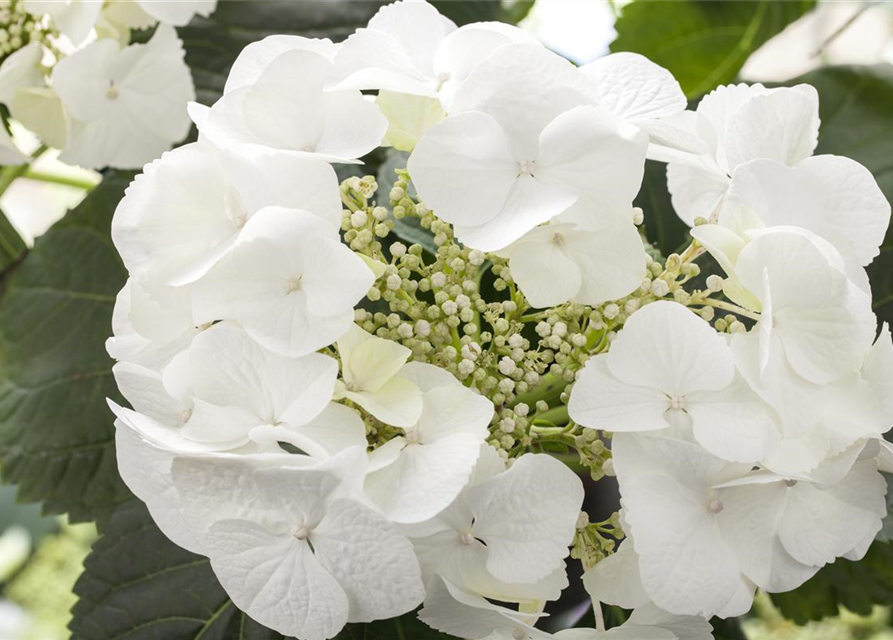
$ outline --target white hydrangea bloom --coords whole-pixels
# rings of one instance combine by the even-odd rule
[[[492,449],[484,447],[473,480],[448,508],[429,521],[408,528],[426,575],[440,575],[464,590],[505,602],[535,602],[556,597],[567,584],[563,560],[567,555],[583,497],[581,481],[561,463],[547,455],[528,454],[518,459],[508,471]],[[532,509],[538,514],[534,521],[524,516]],[[516,561],[519,557],[525,557],[523,564]]]
[[[598,105],[606,109],[616,116],[635,125],[648,133],[650,139],[649,152],[658,147],[656,154],[660,158],[660,150],[667,149],[695,153],[707,151],[707,146],[698,136],[687,130],[683,123],[677,121],[683,119],[688,102],[679,84],[670,72],[642,55],[630,52],[620,52],[604,56],[580,67],[580,71],[592,82],[598,94]]]
[[[518,42],[535,42],[534,38],[523,30],[499,22],[482,22],[469,24],[459,28],[451,21],[438,13],[437,9],[423,0],[404,0],[383,6],[369,22],[367,27],[348,37],[335,60],[343,79],[338,84],[338,88],[375,89],[436,99],[448,110],[455,91],[477,64],[500,46]]]
[[[194,16],[208,17],[217,9],[218,0],[134,0],[141,10],[159,22],[175,26],[186,26]]]
[[[571,301],[594,306],[607,301],[621,298],[633,292],[640,286],[645,275],[646,256],[641,237],[631,220],[620,220],[612,223],[583,225],[572,223],[553,222],[533,229],[497,254],[509,258],[512,277],[533,307],[549,307]]]
[[[352,325],[354,305],[365,295],[374,280],[372,272],[360,258],[340,242],[337,231],[330,222],[310,212],[279,207],[266,207],[247,221],[231,251],[210,271],[191,286],[195,317],[201,323],[224,319],[238,320],[252,337],[268,349],[290,356],[304,355],[330,344],[345,334]]]
[[[112,358],[120,362],[130,362],[159,372],[177,355],[185,349],[200,330],[193,318],[191,299],[187,291],[173,287],[135,281],[131,277],[117,295],[112,317],[112,328],[113,336],[106,341],[106,350]]]
[[[356,489],[364,471],[365,452],[361,446],[319,464],[302,467],[257,468],[250,460],[179,458],[173,462],[173,481],[189,516],[191,525],[221,584],[237,606],[260,623],[281,633],[309,640],[323,640],[333,637],[349,622],[364,622],[396,616],[413,610],[425,596],[419,569],[411,544],[388,520],[366,505]]]
[[[750,229],[786,225],[802,227],[825,239],[835,247],[849,264],[847,272],[855,281],[860,282],[859,267],[867,266],[877,256],[890,220],[890,206],[871,173],[859,163],[841,156],[820,155],[807,158],[791,167],[772,159],[757,159],[739,166],[733,175],[727,196],[719,212],[717,223],[741,235]],[[700,227],[694,231],[698,236],[714,231],[708,227]]]
[[[43,57],[43,49],[39,43],[31,43],[6,57],[0,65],[0,104],[4,104],[15,118],[25,113],[20,109],[16,109],[16,98],[19,91],[44,86],[45,82],[43,76],[38,67]],[[18,149],[5,126],[0,126],[0,165],[14,165],[23,164],[29,161],[29,157]]]
[[[760,360],[763,369],[771,358],[784,357],[801,377],[818,384],[826,384],[857,368],[874,336],[876,321],[871,309],[870,296],[858,287],[847,277],[842,256],[827,242],[795,228],[779,227],[761,232],[739,252],[733,271],[744,289],[753,294],[759,302],[761,314],[757,329],[761,337]],[[772,336],[776,336],[784,351],[773,349]]]
[[[393,438],[370,454],[370,470],[365,483],[366,491],[389,519],[399,523],[410,523],[428,520],[448,507],[467,484],[471,476],[483,444],[489,433],[488,427],[494,411],[492,402],[466,388],[455,378],[442,369],[421,363],[410,363],[403,367],[398,375],[414,384],[421,391],[422,411],[416,423],[405,428],[405,435]]]
[[[112,224],[112,238],[129,272],[137,278],[179,285],[193,282],[203,276],[236,244],[249,220],[260,210],[271,205],[310,211],[329,224],[334,232],[339,226],[341,209],[335,172],[327,163],[303,158],[262,156],[249,160],[228,154],[222,154],[206,143],[199,142],[180,147],[148,165],[128,188],[115,213]]]
[[[602,221],[632,220],[631,203],[641,184],[647,138],[639,129],[598,107],[595,89],[569,62],[535,44],[512,44],[501,47],[477,66],[457,92],[450,117],[429,130],[416,146],[407,164],[421,198],[439,217],[454,225],[457,237],[465,244],[484,251],[501,250],[535,227],[574,207],[576,214]]]
[[[115,40],[103,39],[89,45],[58,62],[52,71],[52,84],[68,115],[69,129],[67,146],[60,156],[61,161],[93,168],[111,167],[124,169],[139,168],[185,138],[191,126],[184,110],[184,106],[195,97],[192,79],[184,60],[182,43],[172,27],[161,25],[147,44],[135,44],[122,48]]]
[[[711,218],[727,192],[730,179],[738,166],[758,158],[771,159],[791,167],[812,154],[817,144],[819,124],[817,91],[809,85],[768,89],[761,84],[720,86],[702,99],[694,113],[678,119],[680,124],[702,140],[708,150],[697,154],[669,150],[656,158],[668,162],[668,185],[675,211],[683,221],[692,226],[697,217]]]
[[[287,443],[317,458],[324,458],[344,449],[365,444],[365,429],[358,414],[350,408],[331,402],[337,374],[337,361],[325,355],[313,353],[295,359],[270,353],[258,345],[238,326],[224,322],[215,325],[195,338],[189,349],[167,366],[162,375],[122,363],[115,366],[118,387],[136,410],[167,428],[153,431],[154,437],[172,449],[185,445],[189,450],[222,451],[237,450],[280,451],[279,442]]]
[[[360,92],[350,90],[326,91],[334,73],[334,65],[327,57],[317,52],[318,47],[287,49],[266,66],[252,84],[232,88],[210,108],[194,103],[190,104],[189,113],[202,135],[217,146],[241,154],[271,153],[315,158],[331,162],[353,162],[378,147],[387,129],[387,121],[374,103],[367,101]]]
[[[36,17],[47,15],[51,17],[56,28],[76,46],[83,44],[91,33],[99,17],[104,3],[91,0],[24,0],[24,9]]]
[[[596,356],[588,361],[573,390],[568,406],[571,417],[584,426],[618,432],[638,432],[674,428],[691,431],[698,443],[716,456],[734,462],[755,462],[772,455],[781,437],[773,411],[736,375],[734,357],[725,339],[699,317],[678,303],[657,301],[634,313],[613,342],[609,353]]]
[[[336,341],[341,363],[343,382],[339,383],[336,392],[338,397],[354,402],[383,422],[393,426],[409,428],[417,423],[423,411],[422,392],[412,380],[399,375],[411,354],[410,350],[400,344],[374,336],[354,324]]]

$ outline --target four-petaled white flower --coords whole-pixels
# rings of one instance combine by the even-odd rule
[[[519,42],[536,42],[534,38],[523,30],[498,22],[473,23],[459,28],[426,1],[411,0],[395,2],[380,9],[364,29],[360,29],[346,40],[335,58],[339,74],[345,77],[336,85],[340,88],[375,89],[438,99],[447,110],[456,89],[479,62],[502,45]],[[413,24],[413,29],[406,29],[405,24]]]
[[[405,427],[404,435],[395,437],[371,453],[369,474],[365,485],[367,493],[387,517],[398,523],[410,523],[428,520],[447,508],[468,483],[483,444],[489,433],[488,426],[495,410],[491,401],[467,389],[452,375],[440,368],[420,363],[411,363],[404,366],[393,380],[408,380],[421,390],[422,410],[416,423]]]
[[[722,202],[736,168],[752,160],[761,158],[775,160],[790,167],[812,155],[817,143],[819,124],[817,91],[809,85],[768,89],[760,84],[749,85],[739,84],[718,87],[701,100],[695,112],[683,114],[692,117],[677,118],[676,122],[702,141],[706,149],[700,153],[667,150],[656,158],[668,162],[667,179],[674,209],[681,219],[691,226],[698,217],[710,218]]]
[[[393,341],[373,336],[353,323],[345,334],[336,341],[341,364],[343,382],[339,382],[335,394],[340,398],[345,398],[355,403],[383,422],[393,426],[407,428],[417,424],[423,409],[422,392],[414,382],[400,374],[411,354],[409,349]]]
[[[567,222],[555,222],[534,228],[497,255],[509,258],[512,277],[533,307],[548,307],[571,301],[594,306],[607,301],[621,298],[633,292],[641,285],[646,270],[646,255],[640,235],[630,219],[604,224],[578,224]]]
[[[639,129],[597,106],[597,94],[591,83],[566,61],[536,44],[509,44],[498,49],[475,68],[457,92],[450,117],[429,130],[415,147],[407,165],[422,200],[441,218],[454,225],[457,237],[465,244],[488,252],[505,248],[537,226],[573,208],[576,214],[603,222],[632,220],[632,201],[642,181],[647,137]]]
[[[563,562],[572,539],[583,498],[583,489],[579,478],[561,463],[547,455],[528,454],[517,459],[508,471],[492,449],[484,446],[472,481],[448,508],[430,520],[407,528],[426,575],[440,575],[462,589],[504,602],[532,602],[556,598],[567,583]],[[516,562],[519,557],[526,558],[523,563]],[[528,517],[535,511],[536,519]]]
[[[341,208],[335,171],[326,163],[311,159],[263,155],[249,160],[228,154],[220,154],[207,143],[199,142],[180,147],[148,165],[129,187],[117,208],[112,223],[112,237],[131,276],[177,285],[190,283],[205,275],[235,244],[249,220],[264,207],[273,206],[310,211],[329,223],[334,232],[340,223]]]
[[[224,589],[238,607],[262,624],[286,635],[309,640],[325,640],[336,635],[347,622],[364,622],[397,616],[412,610],[423,600],[424,592],[419,567],[411,545],[394,524],[365,504],[358,487],[365,469],[365,453],[363,447],[346,451],[334,459],[303,467],[256,468],[252,461],[183,457],[173,461],[173,482],[182,500],[194,532]]]
[[[656,301],[634,313],[613,342],[610,351],[589,360],[572,392],[568,407],[571,417],[584,426],[618,432],[635,432],[659,430],[674,427],[684,432],[690,429],[696,441],[715,455],[733,462],[754,462],[770,456],[780,439],[777,420],[772,411],[736,374],[733,355],[725,339],[694,313],[676,302]]]
[[[239,154],[252,156],[258,153],[312,157],[330,162],[354,162],[380,145],[388,126],[387,121],[374,103],[365,100],[358,90],[326,90],[333,77],[334,65],[326,56],[308,48],[286,50],[266,66],[253,83],[231,89],[210,108],[194,103],[190,104],[189,113],[202,135],[214,144]]]
[[[183,46],[172,26],[160,25],[147,44],[133,44],[122,49],[114,39],[103,39],[88,45],[58,62],[52,71],[52,84],[69,118],[68,144],[59,160],[92,168],[112,167],[126,169],[141,167],[186,137],[191,125],[182,107],[195,97],[190,70],[185,63]]]
[[[344,334],[352,326],[355,306],[373,284],[374,276],[364,261],[339,241],[338,232],[329,221],[311,212],[266,206],[246,223],[230,252],[202,278],[191,285],[196,320],[201,323],[225,319],[239,320],[249,335],[270,350],[291,356],[304,355],[330,344]]]

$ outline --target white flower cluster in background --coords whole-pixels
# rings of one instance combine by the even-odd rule
[[[98,169],[108,167],[127,169],[138,169],[185,138],[191,125],[183,107],[196,97],[192,78],[184,59],[184,48],[173,27],[185,25],[196,14],[207,16],[216,8],[216,0],[121,0],[105,3],[94,0],[1,0],[0,5],[0,103],[6,107],[11,117],[40,138],[44,145],[61,150],[60,160],[69,164]],[[4,126],[0,126],[0,165],[29,163],[29,157],[19,150]],[[148,42],[129,44],[132,29],[155,29]]]
[[[412,611],[435,630],[474,640],[642,638],[706,640],[711,631],[705,617],[739,615],[750,608],[755,590],[790,591],[835,558],[863,556],[886,515],[884,470],[893,470],[893,452],[882,436],[893,423],[893,344],[886,326],[878,338],[864,268],[877,254],[891,211],[868,170],[845,158],[811,155],[818,136],[817,98],[812,88],[720,87],[691,112],[673,76],[639,55],[614,54],[578,69],[513,27],[486,22],[458,28],[423,0],[389,4],[344,43],[277,35],[247,46],[232,68],[223,97],[212,106],[189,105],[200,140],[162,155],[131,184],[115,215],[111,234],[131,277],[118,297],[109,348],[119,389],[133,409],[115,405],[119,472],[169,539],[206,557],[234,603],[261,624],[302,640],[331,639],[348,623],[390,618]],[[666,161],[675,205],[696,238],[684,253],[661,257],[646,251],[639,228],[647,214],[633,207],[648,157]],[[598,627],[546,633],[535,624],[568,584],[567,558],[582,561]],[[588,521],[581,478],[564,463],[569,455],[597,478],[618,476],[623,509],[603,522]],[[413,152],[391,188],[378,197],[376,179],[350,171],[382,145]],[[636,610],[624,625],[605,631],[601,602]],[[697,277],[709,251],[726,274]],[[428,234],[434,244],[404,244],[407,231]]]

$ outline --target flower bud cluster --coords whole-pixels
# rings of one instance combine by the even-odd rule
[[[40,42],[46,46],[50,46],[49,37],[58,34],[47,24],[28,13],[25,9],[23,0],[0,0],[0,64],[9,55],[32,42]]]

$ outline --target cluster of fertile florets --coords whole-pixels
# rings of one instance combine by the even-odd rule
[[[40,20],[26,11],[23,0],[0,0],[0,65],[7,56],[33,42],[41,43],[46,46],[50,46],[50,36],[59,35],[50,26],[46,25]]]
[[[171,540],[206,557],[234,603],[264,625],[302,640],[331,639],[348,623],[399,616],[423,604],[418,617],[437,630],[472,639],[602,638],[601,602],[636,610],[624,626],[630,635],[695,640],[710,635],[706,618],[747,612],[757,590],[793,590],[834,558],[863,556],[886,513],[882,470],[893,470],[893,449],[882,437],[892,421],[893,344],[885,327],[877,338],[864,267],[877,255],[891,210],[868,171],[846,158],[812,155],[818,134],[817,97],[811,87],[720,86],[692,112],[672,75],[640,56],[618,53],[578,69],[514,28],[490,23],[454,27],[424,1],[389,4],[345,43],[277,36],[246,47],[230,73],[223,97],[212,106],[189,105],[200,140],[161,156],[129,188],[113,220],[112,235],[131,276],[117,300],[110,351],[119,388],[134,409],[115,406],[120,473]],[[690,246],[664,258],[642,242],[648,213],[633,206],[647,157],[666,161],[674,208],[692,228]],[[566,557],[582,562],[598,628],[550,634],[535,626],[544,609],[567,586]],[[385,143],[412,153],[388,190],[370,176],[338,179],[333,164],[355,164]],[[591,479],[617,476],[623,509],[598,523],[581,512],[584,494],[578,462]],[[708,252],[725,275],[701,275]]]

